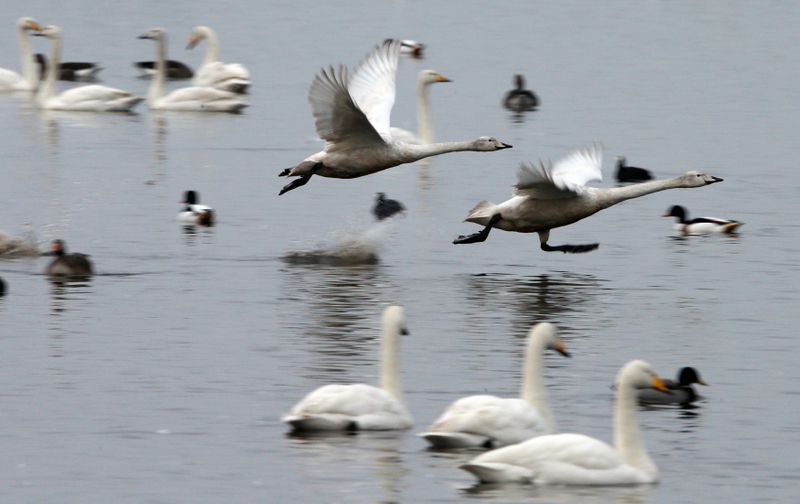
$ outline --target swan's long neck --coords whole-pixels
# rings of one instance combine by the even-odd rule
[[[37,100],[41,103],[54,95],[56,90],[56,75],[60,64],[61,44],[61,40],[58,36],[51,39],[51,52],[49,60],[46,67],[46,75],[44,83],[40,88],[37,95]]]
[[[218,39],[216,35],[213,31],[207,29],[203,31],[205,37],[207,41],[207,48],[203,64],[207,64],[219,60],[219,46]]]
[[[625,462],[652,477],[657,474],[657,469],[647,453],[642,438],[638,420],[636,391],[633,387],[621,380],[617,392],[614,420],[614,437],[615,447]]]
[[[536,338],[530,337],[527,345],[524,366],[522,388],[521,393],[522,399],[535,407],[550,429],[555,431],[555,422],[550,408],[547,394],[544,383],[543,370],[544,355],[545,348],[541,341]]]
[[[592,192],[597,195],[597,199],[601,209],[606,208],[624,201],[660,191],[677,188],[685,187],[681,182],[681,177],[672,179],[658,180],[629,185],[624,187],[619,187],[596,189]]]
[[[39,82],[39,75],[34,64],[31,43],[25,27],[19,26],[17,30],[23,76],[31,89],[35,88]]]
[[[156,72],[149,87],[147,101],[151,104],[156,100],[163,96],[163,89],[166,72],[166,60],[167,56],[166,41],[166,36],[163,35],[155,39],[156,45]]]
[[[380,387],[388,392],[399,401],[403,403],[403,395],[400,382],[398,356],[399,336],[397,328],[387,324],[383,329],[381,345],[381,366]]]
[[[405,144],[401,153],[402,163],[407,163],[433,156],[446,153],[464,151],[478,151],[473,141],[461,141],[459,142],[446,142],[425,144],[421,145]]]
[[[417,107],[418,137],[426,144],[430,144],[434,142],[434,132],[430,116],[430,108],[428,90],[429,84],[423,81],[419,81],[417,87]]]

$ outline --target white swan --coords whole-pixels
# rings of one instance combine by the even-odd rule
[[[163,89],[166,71],[166,32],[161,28],[154,28],[137,37],[141,39],[149,39],[156,42],[157,57],[156,64],[156,73],[151,82],[147,98],[148,105],[151,109],[160,110],[197,111],[210,112],[229,112],[236,113],[247,107],[247,103],[237,94],[206,86],[195,86],[180,88],[165,95]]]
[[[521,398],[501,398],[489,395],[474,395],[457,400],[435,421],[429,432],[418,434],[437,448],[462,448],[475,447],[494,448],[520,442],[533,437],[554,432],[555,424],[549,405],[542,375],[544,350],[551,349],[570,357],[558,335],[557,327],[550,323],[541,323],[534,326],[529,332],[525,359]]]
[[[430,117],[428,89],[431,84],[443,82],[451,82],[451,80],[438,73],[433,70],[422,70],[418,73],[417,82],[417,111],[418,135],[404,129],[394,127],[390,128],[391,134],[393,140],[416,144],[430,144],[434,142],[434,136],[432,123]]]
[[[574,223],[599,211],[624,201],[667,189],[701,187],[724,180],[717,177],[692,171],[673,179],[649,181],[624,187],[598,188],[585,186],[589,181],[601,181],[602,151],[601,146],[595,145],[588,149],[574,151],[554,164],[550,162],[536,166],[530,164],[521,166],[518,173],[518,180],[511,199],[499,204],[481,200],[468,214],[466,221],[484,225],[483,231],[465,236],[459,236],[453,243],[457,244],[483,242],[487,238],[492,227],[508,231],[528,233],[538,232],[541,249],[545,251],[560,251],[566,253],[588,252],[597,248],[600,244],[566,245],[553,246],[548,244],[550,230]]]
[[[204,39],[209,43],[202,66],[197,71],[193,79],[193,84],[199,86],[208,86],[223,90],[239,93],[245,93],[251,84],[249,71],[243,65],[236,63],[226,64],[218,61],[219,49],[219,42],[216,34],[209,26],[197,26],[192,30],[187,48],[192,49]]]
[[[658,482],[658,469],[648,455],[642,440],[637,417],[637,390],[653,388],[666,392],[668,389],[647,363],[640,360],[634,360],[625,365],[618,374],[614,422],[614,448],[602,441],[580,434],[555,434],[537,437],[524,442],[490,451],[475,458],[461,468],[473,474],[483,483],[521,482],[542,485],[627,485]]]
[[[392,138],[390,128],[390,115],[395,97],[395,78],[399,55],[400,41],[386,41],[374,49],[352,74],[342,64],[337,68],[323,69],[314,79],[309,94],[317,132],[326,142],[324,150],[310,156],[296,166],[284,170],[278,175],[300,177],[280,190],[279,195],[306,184],[312,175],[336,178],[353,178],[366,175],[405,163],[410,163],[428,157],[455,151],[494,151],[512,147],[494,138],[481,137],[473,141],[415,145],[397,141]]]
[[[51,54],[48,64],[47,74],[44,82],[40,87],[37,93],[36,99],[38,106],[44,109],[55,110],[110,112],[129,111],[144,99],[129,92],[120,89],[99,85],[86,85],[70,89],[56,95],[56,79],[60,61],[62,32],[60,28],[50,24],[34,35],[48,37],[51,41]]]
[[[403,307],[389,306],[384,310],[382,319],[381,356],[381,378],[380,387],[363,384],[341,385],[326,385],[311,392],[292,408],[291,412],[281,419],[295,430],[306,431],[333,430],[389,430],[406,429],[412,426],[412,419],[404,405],[399,376],[397,353],[401,334],[408,334]]]
[[[40,25],[33,19],[29,17],[21,17],[16,21],[16,25],[23,75],[21,76],[15,71],[3,68],[0,68],[0,92],[6,91],[23,90],[35,90],[39,83],[39,77],[34,64],[33,56],[30,39],[28,37],[29,31],[37,31],[41,29]]]

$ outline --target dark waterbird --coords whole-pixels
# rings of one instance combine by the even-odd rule
[[[641,390],[638,397],[639,402],[643,404],[688,404],[695,401],[700,397],[692,386],[693,384],[708,385],[700,376],[696,369],[692,367],[683,367],[678,373],[676,381],[665,379],[664,383],[667,387],[670,393],[666,394],[650,390]]]
[[[167,59],[166,62],[166,78],[172,80],[191,79],[194,75],[193,70],[187,65],[177,60]],[[132,63],[141,73],[141,77],[153,77],[156,73],[156,61],[140,61]]]
[[[734,220],[723,219],[712,217],[700,217],[688,220],[688,212],[683,206],[677,205],[673,205],[662,217],[675,217],[678,222],[675,227],[682,235],[699,235],[715,233],[728,234],[736,234],[738,229],[744,223]]]
[[[376,219],[380,221],[393,216],[393,215],[404,212],[405,208],[403,204],[396,200],[386,198],[385,193],[381,192],[377,193],[375,203],[372,209],[372,212]]]
[[[539,99],[533,92],[525,88],[525,79],[523,75],[518,74],[514,76],[515,88],[507,92],[503,101],[503,105],[510,110],[517,112],[521,112],[531,110],[539,106]]]
[[[653,178],[651,173],[647,169],[631,166],[627,166],[626,158],[623,156],[617,156],[616,171],[616,179],[620,182],[638,182],[650,180]]]
[[[87,254],[77,253],[66,254],[66,243],[60,239],[55,239],[51,245],[51,251],[42,255],[50,255],[55,257],[48,266],[45,273],[51,276],[89,276],[93,274],[93,268]]]
[[[85,62],[61,62],[59,65],[59,74],[55,77],[59,80],[70,81],[95,81],[97,73],[103,69],[97,63]],[[34,58],[39,67],[39,71],[40,79],[44,79],[46,74],[47,64],[46,57],[41,53],[35,53]]]

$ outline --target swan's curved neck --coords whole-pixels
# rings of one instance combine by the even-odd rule
[[[212,31],[207,29],[203,31],[205,37],[207,41],[207,48],[203,64],[207,64],[219,60],[219,45],[218,40],[216,34]]]
[[[409,144],[405,144],[400,153],[401,163],[407,163],[433,156],[446,153],[464,151],[478,151],[473,141],[460,141],[458,142],[444,142],[419,145]]]
[[[543,377],[543,366],[545,349],[541,342],[534,338],[530,338],[526,350],[521,395],[523,400],[535,407],[550,429],[555,431],[555,422],[550,408]]]
[[[380,387],[388,392],[399,401],[403,403],[403,395],[400,381],[398,359],[399,335],[396,327],[384,327],[382,336],[381,347],[381,364]]]
[[[430,117],[430,108],[428,90],[429,84],[423,81],[419,81],[417,87],[417,110],[418,132],[418,137],[426,144],[430,144],[434,142],[434,133],[432,123]]]
[[[656,180],[620,187],[597,189],[593,191],[596,195],[601,209],[606,208],[626,200],[669,189],[685,187],[681,182],[681,177],[672,179]]]
[[[614,419],[614,440],[616,449],[626,463],[640,470],[649,476],[654,477],[657,473],[657,469],[647,453],[641,435],[637,411],[637,399],[635,389],[629,385],[621,383],[617,391]]]
[[[39,82],[39,74],[36,70],[33,59],[33,56],[30,38],[26,31],[23,27],[19,26],[17,30],[23,76],[31,89],[35,88]]]
[[[161,37],[155,39],[156,47],[156,62],[155,66],[156,72],[149,87],[147,101],[152,105],[154,101],[162,97],[166,71],[166,60],[167,56],[166,41],[166,36],[162,35]]]
[[[61,44],[61,40],[59,37],[51,38],[51,53],[46,65],[46,75],[44,83],[40,88],[37,95],[37,100],[42,103],[55,94],[56,82],[56,75],[60,64]]]

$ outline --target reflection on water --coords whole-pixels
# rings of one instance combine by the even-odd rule
[[[643,504],[649,502],[656,485],[643,485],[623,487],[574,487],[540,486],[517,484],[504,485],[498,484],[477,484],[462,490],[465,496],[491,500],[506,501],[532,500],[538,502],[580,504]]]
[[[51,284],[51,293],[50,314],[53,316],[58,316],[65,312],[69,303],[81,301],[86,299],[86,295],[91,293],[91,276],[79,277],[57,277],[53,276],[48,278]]]
[[[534,276],[522,276],[498,273],[474,275],[467,277],[466,297],[468,302],[473,306],[475,311],[481,310],[500,314],[511,319],[515,333],[525,334],[534,323],[546,320],[563,327],[570,327],[566,320],[572,317],[572,312],[586,310],[581,305],[594,301],[611,288],[604,285],[608,282],[591,275],[568,272],[553,272]]]
[[[184,243],[189,246],[195,246],[198,242],[203,243],[211,243],[214,235],[214,228],[210,226],[205,226],[189,224],[184,224],[179,227],[181,227],[182,235],[184,239]]]

